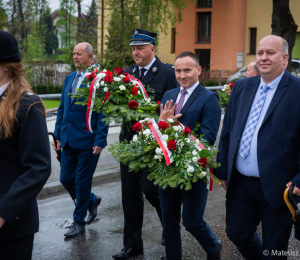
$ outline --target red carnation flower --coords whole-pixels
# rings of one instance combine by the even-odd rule
[[[95,78],[96,76],[96,75],[94,71],[92,71],[89,75],[85,76],[90,80],[91,80]]]
[[[185,126],[185,128],[183,132],[184,135],[189,135],[187,134],[191,133],[191,129],[190,128]]]
[[[198,163],[201,167],[202,165],[204,169],[207,165],[207,159],[204,157],[200,157],[202,158],[198,159]]]
[[[128,76],[130,74],[126,73],[122,73],[125,75],[123,76]]]
[[[176,141],[171,139],[172,140],[169,140],[167,144],[167,148],[171,151],[176,149]]]
[[[231,89],[231,91],[234,85],[234,83],[233,83],[229,84],[229,85]]]
[[[128,104],[129,108],[133,109],[137,107],[138,107],[138,102],[134,100],[131,100]]]
[[[123,74],[124,72],[122,68],[118,67],[114,68],[114,74],[119,75]]]
[[[101,105],[104,105],[104,102],[101,102]]]
[[[158,124],[159,129],[162,130],[167,130],[165,129],[169,128],[169,124],[164,121],[159,121]]]
[[[109,84],[112,83],[113,80],[112,75],[108,75],[108,74],[104,77],[103,81]]]
[[[106,96],[104,99],[104,101],[107,101],[109,97],[110,96]]]
[[[124,84],[126,84],[130,82],[130,81],[129,77],[125,76],[127,77],[123,77],[123,79],[122,79]]]
[[[98,69],[95,68],[94,71],[96,73],[100,72],[98,70]]]
[[[105,75],[109,75],[113,76],[113,73],[109,71],[104,72],[104,71],[101,72],[107,74]]]
[[[156,110],[159,110],[160,107],[160,103],[162,102],[158,101],[158,104]]]
[[[140,132],[142,129],[142,124],[138,122],[134,124],[132,130],[135,131]]]
[[[106,93],[106,97],[107,95],[108,97],[112,94],[111,93],[107,91]]]
[[[132,89],[131,94],[135,96],[137,95],[139,90],[135,87],[133,85]]]

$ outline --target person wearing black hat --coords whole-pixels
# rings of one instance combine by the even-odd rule
[[[37,95],[33,94],[29,84],[24,77],[24,67],[21,63],[21,58],[17,42],[13,36],[6,32],[0,30],[0,142],[0,256],[1,259],[12,260],[18,259],[27,260],[31,259],[34,237],[34,233],[38,232],[39,226],[38,208],[36,198],[46,182],[51,172],[51,162],[49,141],[45,117],[46,113],[45,108],[41,100]]]
[[[114,259],[125,259],[143,253],[143,249],[142,230],[144,202],[143,193],[152,206],[156,209],[160,221],[162,221],[162,216],[159,197],[158,187],[147,179],[149,171],[143,171],[136,173],[128,172],[128,167],[121,163],[122,202],[124,215],[124,221],[123,248],[121,252],[112,256]],[[135,29],[131,39],[130,44],[135,64],[124,71],[134,76],[142,82],[146,89],[149,87],[155,91],[154,100],[157,102],[161,100],[165,92],[171,89],[179,87],[175,77],[174,67],[171,64],[163,63],[155,56],[155,49],[157,34],[155,33],[140,29]],[[120,135],[120,141],[128,140],[132,140],[133,136],[136,132],[132,131],[128,131],[126,127],[123,127],[123,131]],[[164,238],[162,237],[162,243],[164,246]]]

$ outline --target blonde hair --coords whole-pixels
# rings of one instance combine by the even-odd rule
[[[24,76],[25,69],[22,63],[18,62],[9,63],[0,61],[0,65],[1,65],[8,69],[9,76],[12,80],[6,90],[7,95],[6,95],[4,100],[0,104],[0,139],[5,139],[12,136],[13,128],[15,123],[16,117],[19,107],[21,97],[24,92],[33,92],[28,82]],[[41,113],[46,116],[46,112],[44,104],[41,102],[35,102],[37,103],[41,103],[43,107]],[[32,105],[29,107],[28,112]]]

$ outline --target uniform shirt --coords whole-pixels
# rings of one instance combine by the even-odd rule
[[[0,87],[0,97],[2,95],[7,88],[10,82],[10,81],[4,85]]]
[[[186,88],[187,94],[185,94],[185,98],[182,106],[183,107],[190,96],[198,85],[199,84],[198,80],[193,86],[187,89]],[[181,97],[181,90],[184,89],[181,85],[180,88],[180,90],[176,100],[176,103],[178,103]]]
[[[252,138],[250,148],[250,154],[244,159],[239,153],[241,141],[237,153],[238,153],[236,161],[236,169],[242,174],[248,176],[259,177],[258,161],[257,154],[257,139],[258,133],[262,123],[270,104],[281,79],[284,73],[284,72],[269,84],[265,83],[261,77],[259,88],[258,88],[250,110],[251,112],[253,107],[256,103],[258,101],[259,95],[261,91],[262,86],[266,85],[270,87],[270,88],[267,92],[266,98],[254,132]],[[247,126],[250,115],[250,111],[248,117],[245,127]]]
[[[138,66],[139,68],[139,76],[141,76],[140,73],[142,72],[140,72],[142,68],[146,69],[145,73],[144,71],[144,75],[145,77],[147,73],[150,68],[155,61],[156,60],[155,55],[153,59],[147,66],[143,67]]]

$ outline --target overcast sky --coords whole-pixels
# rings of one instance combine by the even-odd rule
[[[49,4],[50,7],[52,12],[58,9],[59,9],[60,4],[60,0],[48,0]],[[82,6],[85,11],[86,7],[86,6],[90,5],[91,1],[92,0],[83,0],[82,2]]]

